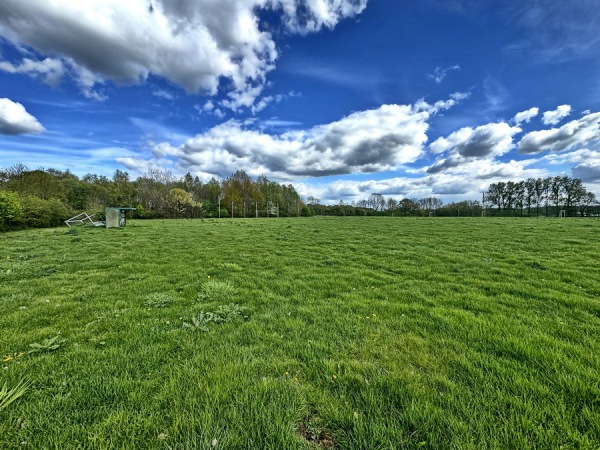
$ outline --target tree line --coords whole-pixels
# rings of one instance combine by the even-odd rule
[[[581,179],[564,176],[557,176],[544,178],[531,178],[517,182],[508,181],[491,184],[483,194],[482,199],[485,207],[493,212],[504,215],[551,216],[557,217],[561,215],[568,216],[587,216],[596,211],[597,200],[594,193],[587,191],[583,184]]]
[[[274,182],[263,175],[254,180],[242,169],[222,180],[212,179],[205,183],[188,173],[182,177],[176,177],[168,170],[153,168],[139,178],[132,180],[126,171],[116,170],[111,178],[102,175],[88,174],[80,178],[68,170],[44,169],[29,170],[24,164],[16,164],[0,171],[0,230],[34,227],[48,227],[60,225],[68,218],[82,211],[95,214],[99,218],[103,217],[105,208],[109,206],[134,207],[133,218],[267,217],[274,216],[308,215],[309,211],[293,186]]]
[[[533,216],[558,217],[562,215],[571,217],[597,215],[600,211],[595,194],[586,190],[581,179],[564,176],[531,179],[516,182],[512,181],[493,183],[483,192],[481,200],[466,200],[444,204],[438,197],[396,199],[392,197],[385,197],[379,193],[371,193],[367,198],[348,204],[341,202],[337,205],[322,206],[318,198],[308,197],[307,201],[310,209],[317,215],[336,215],[423,216],[479,216],[483,215],[500,216]]]
[[[16,164],[9,168],[0,170],[0,230],[34,227],[47,227],[60,225],[68,218],[83,211],[102,217],[106,206],[134,207],[133,218],[189,218],[301,216],[474,216],[490,215],[509,216],[587,216],[599,213],[599,207],[594,194],[586,190],[580,179],[567,177],[552,177],[493,183],[482,194],[482,199],[446,203],[437,197],[397,199],[373,192],[366,198],[349,204],[342,201],[336,205],[323,205],[318,198],[310,196],[304,201],[291,184],[280,184],[262,175],[253,180],[243,169],[222,180],[212,179],[205,183],[188,173],[182,177],[176,177],[168,170],[152,168],[144,175],[132,181],[126,171],[116,170],[111,178],[102,175],[88,174],[80,178],[68,170],[44,169],[29,170],[25,165]]]

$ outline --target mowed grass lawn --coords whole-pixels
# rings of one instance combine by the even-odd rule
[[[294,218],[290,219],[226,220],[130,221],[125,229],[61,228],[0,234],[0,386],[10,390],[25,381],[24,395],[0,409],[0,449],[296,449],[319,448],[360,449],[600,449],[600,221],[596,219],[392,218]]]

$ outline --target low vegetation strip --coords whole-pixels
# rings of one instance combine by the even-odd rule
[[[0,235],[0,383],[7,395],[0,413],[0,448],[121,449],[263,449],[337,448],[342,449],[525,449],[558,448],[597,449],[600,444],[600,277],[598,267],[600,219],[424,218],[348,217],[245,220],[130,221],[124,229],[77,228],[76,232],[62,228],[21,231]]]

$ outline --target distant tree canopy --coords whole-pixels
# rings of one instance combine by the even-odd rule
[[[594,194],[586,190],[580,178],[554,177],[492,183],[483,194],[481,200],[468,200],[444,204],[441,199],[435,197],[398,199],[373,192],[366,198],[350,204],[322,205],[317,197],[309,196],[304,202],[291,184],[280,184],[261,175],[255,181],[243,169],[222,180],[212,179],[205,183],[188,173],[179,179],[168,170],[153,168],[134,181],[126,171],[116,170],[112,178],[94,174],[86,174],[81,179],[67,170],[43,169],[30,170],[21,163],[0,171],[0,231],[28,227],[45,227],[61,225],[67,218],[83,211],[103,216],[105,206],[135,207],[134,218],[252,217],[329,215],[338,216],[366,216],[383,215],[406,216],[481,216],[483,212],[490,215],[527,216],[587,216],[598,213],[599,206]]]
[[[371,193],[369,197],[350,204],[345,204],[341,201],[339,205],[329,206],[314,204],[308,204],[309,213],[319,215],[331,215],[348,216],[352,215],[365,216],[427,216],[431,215],[440,216],[481,216],[482,206],[480,202],[469,200],[444,204],[441,199],[434,197],[429,197],[421,199],[411,198],[396,199],[392,197],[385,198],[381,193]]]

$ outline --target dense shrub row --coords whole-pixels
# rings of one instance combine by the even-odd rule
[[[17,194],[9,191],[0,191],[0,230],[2,231],[19,228],[30,227],[35,228],[56,226],[61,224],[68,217],[70,212],[66,205],[58,199],[54,198],[46,200],[30,195],[21,197]]]
[[[88,174],[80,178],[70,172],[51,169],[30,170],[23,165],[19,164],[0,171],[0,231],[28,227],[47,227],[59,225],[68,218],[84,210],[102,219],[105,207],[112,206],[135,207],[134,217],[143,219],[160,218],[237,217],[273,216],[285,216],[309,213],[293,186],[276,183],[263,176],[254,181],[243,171],[237,171],[228,178],[220,181],[214,178],[205,184],[189,173],[180,178],[175,177],[168,171],[153,168],[143,176],[131,181],[127,172],[117,170],[111,179],[100,175]]]

